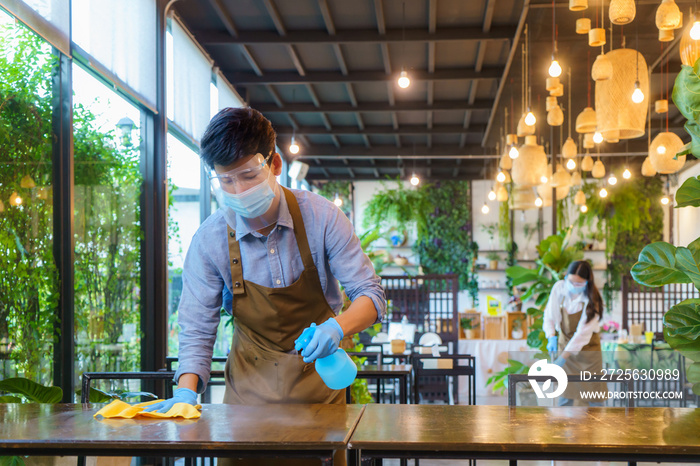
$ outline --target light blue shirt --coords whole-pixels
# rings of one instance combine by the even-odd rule
[[[179,334],[179,363],[174,379],[178,380],[183,373],[197,374],[199,378],[197,391],[202,393],[208,382],[211,369],[211,360],[219,322],[223,289],[232,290],[229,255],[227,225],[235,229],[240,246],[244,280],[269,288],[288,287],[298,279],[304,268],[293,230],[293,222],[284,194],[280,192],[279,216],[276,228],[266,237],[251,229],[243,217],[226,214],[220,209],[205,220],[194,236],[186,256],[183,269],[183,289],[178,310]],[[353,301],[362,295],[373,300],[380,322],[386,313],[386,298],[372,264],[364,252],[349,220],[333,203],[316,194],[301,190],[292,190],[298,202],[303,219],[310,249],[327,302],[336,314],[342,309],[343,301],[339,285],[342,284],[348,297]]]

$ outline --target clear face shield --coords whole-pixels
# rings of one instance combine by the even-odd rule
[[[212,170],[210,178],[213,192],[222,208],[229,214],[234,213],[244,217],[252,229],[259,229],[268,226],[277,220],[277,212],[269,212],[278,191],[278,186],[269,164],[273,156],[271,155],[266,159],[259,152],[244,164],[231,171],[219,173]]]

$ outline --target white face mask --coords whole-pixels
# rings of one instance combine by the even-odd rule
[[[267,212],[275,198],[275,194],[270,185],[269,179],[272,172],[270,171],[267,178],[259,184],[239,194],[233,194],[222,190],[221,193],[223,197],[223,204],[245,218],[256,218],[261,216]]]

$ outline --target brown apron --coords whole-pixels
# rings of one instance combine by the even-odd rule
[[[593,374],[602,375],[602,354],[599,333],[595,332],[591,335],[591,339],[579,352],[570,354],[564,366],[566,373],[570,375],[580,375],[581,371],[589,371]],[[561,332],[558,342],[559,355],[563,352],[569,342],[574,335],[578,324],[581,318],[585,318],[582,305],[580,310],[572,315],[567,312],[562,300],[560,304],[561,320]],[[568,384],[566,389],[561,396],[570,399],[584,401],[603,401],[604,397],[593,400],[582,400],[579,392],[584,391],[608,392],[606,382],[573,382]]]
[[[243,279],[239,242],[235,238],[235,231],[229,226],[228,237],[233,296],[232,312],[235,322],[232,345],[225,367],[226,383],[224,403],[249,405],[282,403],[327,404],[345,404],[345,390],[332,390],[326,386],[316,371],[313,363],[304,363],[301,355],[294,351],[294,340],[313,322],[320,324],[335,315],[326,300],[310,250],[302,216],[296,199],[291,191],[282,188],[292,217],[294,232],[304,267],[300,277],[290,286],[279,288],[268,288]],[[287,459],[267,462],[256,459],[248,462],[236,460],[234,464],[253,464],[257,466],[265,464],[321,464],[313,460],[296,461]],[[344,464],[345,451],[337,451],[335,457],[335,464]]]

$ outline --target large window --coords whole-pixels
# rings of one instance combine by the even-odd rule
[[[23,376],[44,383],[51,383],[53,366],[53,339],[58,290],[57,272],[53,256],[52,159],[52,69],[55,59],[49,45],[0,10],[0,361],[2,365],[2,377]]]
[[[139,199],[142,182],[139,165],[140,151],[139,110],[119,96],[79,66],[73,65],[74,106],[75,264],[75,374],[77,379],[85,371],[138,371],[140,367],[140,241],[141,237]]]

